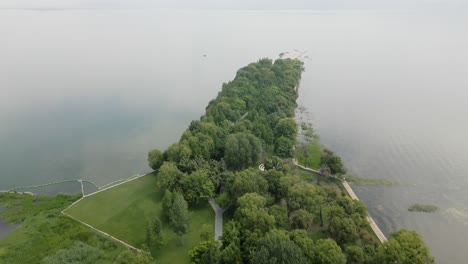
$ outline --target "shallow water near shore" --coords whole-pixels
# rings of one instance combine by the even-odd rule
[[[1,217],[0,218],[0,240],[4,238],[15,229],[18,225],[10,224],[5,223]],[[0,214],[4,209],[1,205],[0,208]]]
[[[465,27],[468,22],[465,15],[380,12],[332,12],[298,11],[293,12],[113,10],[62,10],[58,11],[0,10],[0,58],[0,111],[0,190],[27,185],[35,185],[69,179],[86,179],[100,186],[109,182],[149,171],[146,164],[146,152],[153,147],[164,149],[177,140],[192,119],[199,118],[208,102],[217,95],[222,83],[232,79],[237,69],[262,57],[276,58],[281,52],[293,49],[308,51],[298,102],[311,112],[309,117],[320,137],[321,142],[342,156],[351,174],[361,177],[386,179],[400,183],[392,186],[354,186],[355,192],[367,205],[376,222],[387,235],[401,228],[415,229],[422,234],[439,263],[464,263],[468,256],[468,198],[465,191],[468,187],[468,125],[465,120],[468,112],[468,81],[466,75],[468,71],[468,38]],[[429,214],[407,212],[406,208],[415,203],[434,204],[440,208],[440,212]],[[72,184],[65,191],[79,192],[80,188]],[[51,186],[46,194],[64,191]],[[86,192],[92,191],[89,185],[84,187]]]

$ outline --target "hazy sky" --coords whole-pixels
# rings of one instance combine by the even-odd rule
[[[467,7],[468,0],[287,0],[203,0],[105,0],[43,0],[39,1],[35,0],[2,0],[0,3],[0,8],[53,9],[86,8],[148,8],[152,7],[159,8],[187,8],[242,9],[340,9],[403,9],[426,8],[454,8]]]

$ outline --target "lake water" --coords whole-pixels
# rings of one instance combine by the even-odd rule
[[[199,117],[210,99],[215,97],[223,82],[232,79],[238,68],[263,57],[276,58],[280,52],[293,49],[308,50],[309,57],[301,86],[299,102],[312,112],[310,118],[324,143],[342,156],[351,173],[359,177],[380,178],[395,181],[400,185],[381,187],[356,187],[356,192],[365,202],[374,218],[386,234],[401,228],[415,229],[422,234],[439,263],[464,263],[468,256],[468,197],[465,190],[468,186],[468,123],[465,118],[468,111],[468,36],[465,29],[468,23],[465,14],[426,14],[407,12],[278,12],[220,11],[62,10],[58,11],[0,10],[0,189],[39,184],[67,179],[86,179],[100,185],[135,174],[149,171],[146,165],[146,152],[153,147],[164,149],[177,140],[190,121]],[[406,208],[415,202],[439,205],[440,212],[432,214],[409,213]]]

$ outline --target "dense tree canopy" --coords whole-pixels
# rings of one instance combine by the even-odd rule
[[[162,166],[161,166],[157,175],[157,180],[159,185],[162,190],[168,189],[168,190],[172,191],[180,187],[180,182],[183,176],[183,173],[178,169],[176,164],[172,162],[164,162]]]
[[[247,230],[253,231],[257,229],[263,232],[266,232],[274,228],[275,224],[275,218],[272,216],[265,210],[266,200],[265,198],[256,193],[247,193],[238,199],[238,207],[235,214],[235,218],[241,225],[242,229]]]
[[[260,140],[252,134],[240,132],[227,137],[225,148],[225,154],[224,158],[228,167],[237,170],[245,168],[255,164],[258,160],[262,151],[262,148]]]
[[[420,236],[414,231],[409,231],[404,229],[392,234],[388,241],[381,245],[379,247],[376,254],[376,262],[384,264],[396,263],[407,264],[426,264],[435,263],[433,257],[430,255],[429,250]]]
[[[198,170],[189,175],[185,177],[181,180],[181,184],[184,196],[187,201],[191,204],[197,204],[200,200],[204,199],[208,199],[214,195],[214,186],[212,182],[209,178],[207,172],[200,170]]]
[[[342,252],[341,248],[336,244],[336,242],[330,239],[319,239],[315,245],[315,261],[312,263],[321,264],[346,264],[346,258]]]
[[[281,235],[276,232],[273,232],[268,234],[262,239],[258,243],[257,250],[252,254],[251,263],[260,264],[281,264],[285,263],[296,264],[304,264],[308,263],[307,259],[300,247],[290,240],[288,236],[284,235]]]

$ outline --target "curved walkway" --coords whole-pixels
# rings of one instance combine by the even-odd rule
[[[293,164],[302,169],[308,171],[313,172],[326,177],[331,177],[337,179],[339,179],[349,195],[353,200],[358,200],[359,202],[359,199],[350,186],[347,181],[340,178],[334,175],[328,176],[323,174],[319,171],[299,165],[296,159],[292,159]],[[383,243],[388,240],[387,239],[381,230],[370,215],[368,212],[367,220],[370,226],[374,232],[381,243]]]
[[[214,237],[217,242],[222,235],[223,229],[223,217],[224,209],[219,206],[215,201],[213,198],[211,198],[208,200],[215,213],[215,232]]]

